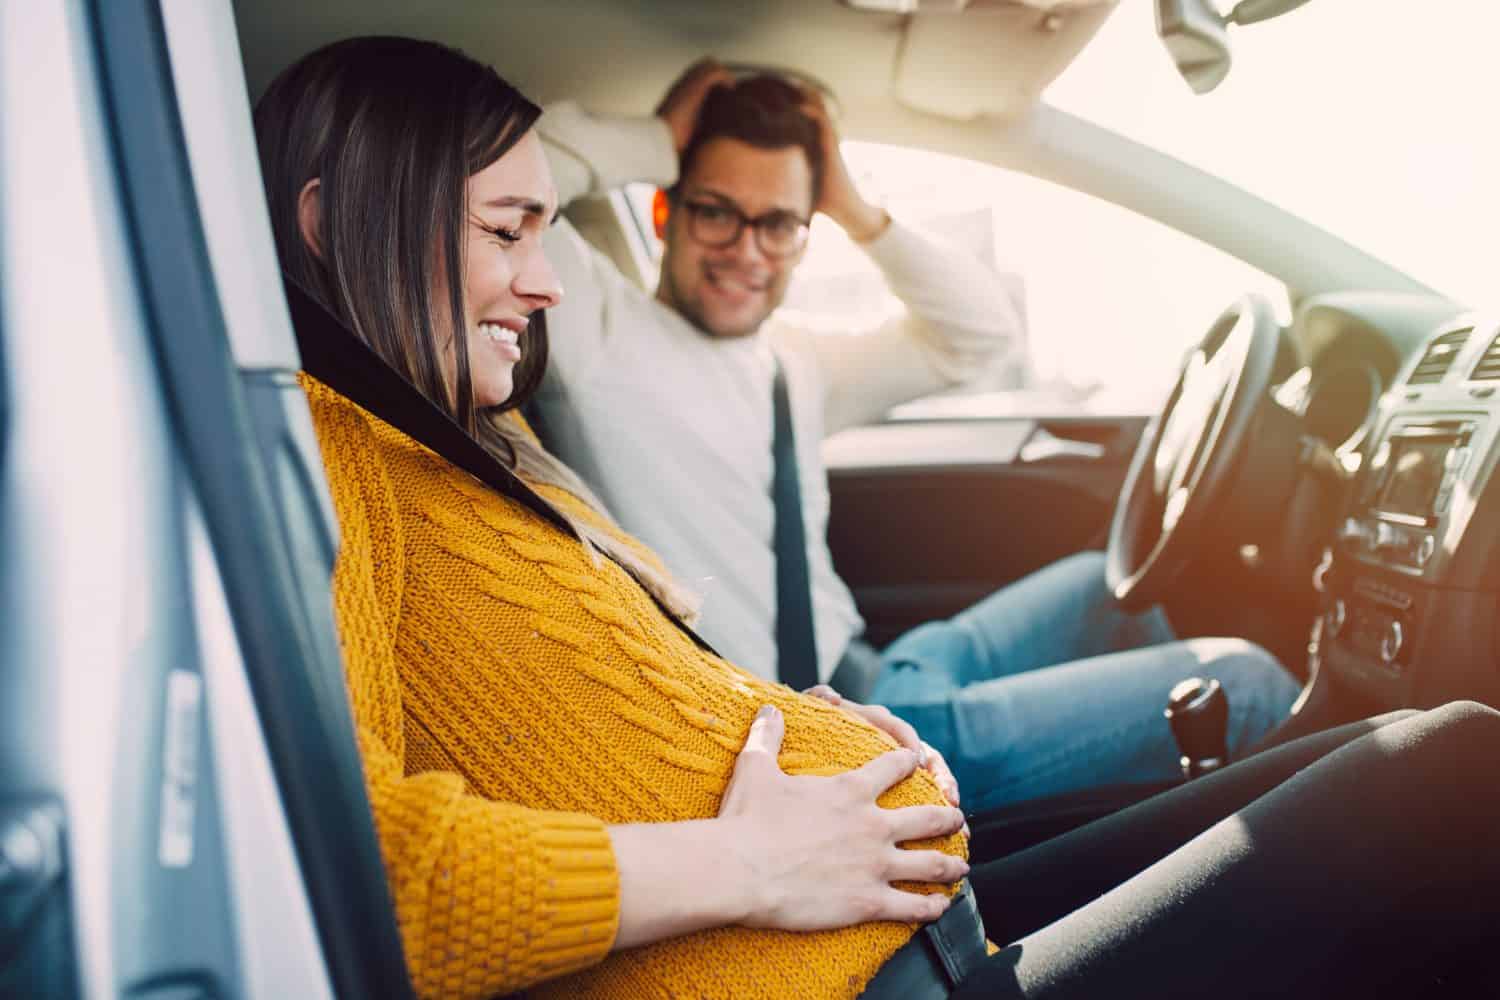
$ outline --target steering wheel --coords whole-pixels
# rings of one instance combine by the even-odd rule
[[[1199,545],[1205,524],[1225,500],[1250,437],[1255,415],[1270,386],[1281,332],[1271,305],[1263,296],[1248,294],[1227,307],[1186,360],[1163,410],[1147,425],[1131,463],[1111,522],[1105,568],[1107,583],[1117,602],[1127,610],[1139,610],[1160,601]]]

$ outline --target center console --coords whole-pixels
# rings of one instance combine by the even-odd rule
[[[1455,493],[1474,494],[1474,444],[1487,424],[1487,416],[1475,415],[1445,419],[1395,417],[1377,446],[1340,533],[1340,554],[1348,557],[1347,586],[1330,603],[1324,633],[1365,656],[1370,665],[1398,675],[1409,659],[1421,618],[1420,580],[1437,575],[1439,546],[1451,521]]]
[[[1479,697],[1476,681],[1500,693],[1495,644],[1496,595],[1490,556],[1499,525],[1481,502],[1498,446],[1500,400],[1490,402],[1499,383],[1472,377],[1500,336],[1500,329],[1440,330],[1411,372],[1383,402],[1376,431],[1340,529],[1326,583],[1328,598],[1322,626],[1323,661],[1337,676],[1388,706],[1422,705],[1452,697]],[[1414,379],[1433,352],[1433,343],[1448,346],[1448,365],[1433,381]]]

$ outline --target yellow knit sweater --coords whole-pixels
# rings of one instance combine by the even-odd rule
[[[888,737],[839,709],[757,678],[699,649],[617,564],[592,558],[581,544],[315,380],[303,375],[343,536],[333,587],[349,689],[375,818],[413,982],[423,997],[482,997],[528,987],[532,996],[853,997],[913,931],[904,924],[868,924],[833,932],[791,933],[728,927],[610,954],[618,918],[618,881],[606,824],[713,817],[756,709],[774,702],[787,718],[781,765],[790,773],[833,774],[861,765],[894,745]],[[880,799],[886,807],[944,801],[926,772],[919,772]],[[549,488],[545,497],[575,518],[591,515],[575,497]],[[690,884],[663,884],[661,893],[694,892]],[[959,854],[965,844],[956,836],[938,845]]]

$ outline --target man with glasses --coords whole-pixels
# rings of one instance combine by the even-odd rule
[[[658,183],[652,218],[664,249],[655,296],[643,292],[565,223],[549,235],[548,252],[567,292],[550,317],[552,362],[538,402],[538,427],[548,443],[593,486],[621,523],[660,553],[679,580],[705,597],[698,630],[732,663],[795,687],[877,698],[908,720],[951,762],[973,805],[982,808],[1100,784],[1171,777],[1177,757],[1162,711],[1172,685],[1193,673],[1217,677],[1230,692],[1230,750],[1244,748],[1285,717],[1298,688],[1269,655],[1245,643],[1155,645],[1175,638],[1160,610],[1129,617],[1113,608],[1097,554],[1074,557],[1003,591],[949,622],[931,623],[902,638],[881,657],[859,639],[863,624],[825,544],[829,496],[819,448],[826,434],[877,419],[892,406],[975,377],[1019,339],[1018,283],[947,243],[900,223],[858,194],[820,98],[783,80],[762,76],[740,80],[708,61],[678,79],[651,120],[606,119],[565,103],[548,109],[539,123],[562,204],[639,179]],[[907,311],[874,331],[814,335],[771,318],[801,258],[815,210],[834,220],[876,263]],[[898,734],[912,732],[878,711],[854,708]],[[1093,656],[1087,665],[1053,666]]]

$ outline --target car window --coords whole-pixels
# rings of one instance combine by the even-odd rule
[[[1157,410],[1169,390],[1181,356],[1234,297],[1253,290],[1269,296],[1287,320],[1290,310],[1285,287],[1278,280],[1207,244],[1100,199],[1014,171],[923,150],[846,141],[843,152],[863,192],[905,220],[969,249],[1001,270],[1021,275],[1025,285],[1026,342],[979,380],[945,395],[964,398],[942,404],[944,414],[1145,414]],[[872,327],[901,308],[871,261],[828,218],[816,217],[806,257],[797,270],[782,310],[788,319],[831,336]],[[637,220],[649,220],[651,187],[633,184],[627,194]],[[658,254],[649,224],[638,226]]]
[[[1493,46],[1500,29],[1500,5],[1482,0],[1443,3],[1441,16],[1419,16],[1416,4],[1345,1],[1307,4],[1293,14],[1232,32],[1233,70],[1210,95],[1195,96],[1177,73],[1154,30],[1154,3],[1122,3],[1097,36],[1046,92],[1049,104],[1228,180],[1342,237],[1445,294],[1480,307],[1497,305],[1492,235],[1500,225],[1500,204],[1493,182],[1500,169],[1500,145],[1488,138],[1494,95]]]

